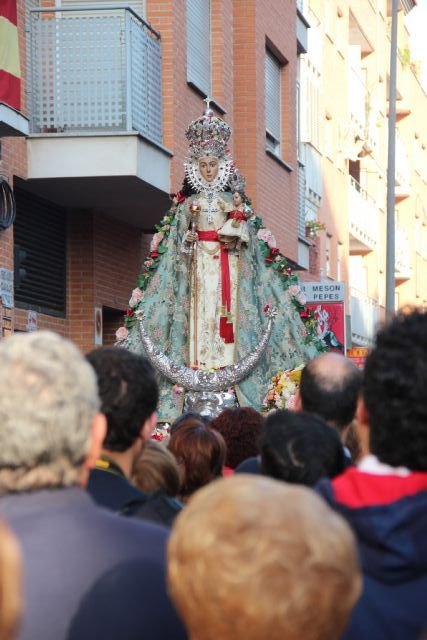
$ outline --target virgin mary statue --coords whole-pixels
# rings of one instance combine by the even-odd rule
[[[237,369],[249,354],[257,352],[256,366],[228,391],[239,405],[261,408],[272,378],[278,371],[298,367],[326,348],[317,336],[313,319],[305,307],[305,302],[296,277],[291,271],[285,257],[281,254],[270,231],[263,224],[262,219],[254,214],[244,190],[244,180],[232,162],[227,146],[231,133],[229,126],[208,108],[204,115],[191,123],[186,133],[189,144],[189,153],[185,167],[186,176],[182,190],[173,196],[173,204],[158,226],[136,287],[132,293],[124,325],[117,332],[118,343],[133,351],[145,354],[153,360],[147,343],[156,345],[156,353],[177,369],[207,372],[219,372],[233,366]],[[173,384],[170,377],[160,375],[159,421],[171,422],[182,410],[187,390],[184,377],[182,384]],[[268,340],[263,342],[262,353],[258,347],[267,325],[266,312],[274,308],[278,310]]]

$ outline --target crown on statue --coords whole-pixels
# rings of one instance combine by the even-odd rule
[[[204,115],[190,123],[186,132],[186,136],[189,142],[189,154],[192,159],[197,160],[204,156],[214,156],[218,158],[222,158],[226,157],[228,152],[227,145],[229,139],[231,135],[231,130],[228,124],[220,118],[215,116],[211,109],[207,106]]]
[[[229,186],[232,193],[236,191],[240,193],[244,193],[246,182],[244,177],[234,165],[231,171],[228,181]]]

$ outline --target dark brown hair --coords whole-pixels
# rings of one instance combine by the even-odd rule
[[[265,420],[263,416],[253,408],[246,407],[235,409],[226,409],[217,417],[211,423],[211,427],[215,429],[223,436],[227,446],[226,465],[233,469],[246,459],[257,455],[259,438],[262,432]]]
[[[180,426],[171,436],[168,447],[175,457],[181,468],[182,477],[180,495],[184,500],[198,489],[217,477],[221,475],[226,453],[226,446],[223,438],[218,432],[203,424],[189,424]]]

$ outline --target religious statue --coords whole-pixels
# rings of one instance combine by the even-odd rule
[[[239,382],[226,391],[239,405],[260,408],[271,380],[277,371],[299,366],[326,348],[316,334],[314,319],[305,306],[303,295],[285,257],[280,254],[272,234],[254,213],[244,191],[245,181],[233,163],[227,145],[232,131],[227,123],[214,115],[209,105],[203,116],[190,123],[186,133],[189,144],[189,154],[185,166],[186,177],[181,191],[173,195],[172,206],[157,227],[136,288],[133,292],[123,327],[117,333],[118,344],[154,358],[147,345],[155,345],[157,359],[163,361],[160,389],[159,421],[172,421],[181,411],[190,385],[175,383],[187,369],[198,372],[199,386],[211,376],[233,381],[234,374],[240,373]],[[277,308],[277,315],[266,336],[266,311]],[[252,353],[251,369],[247,367]],[[205,401],[212,404],[212,397]]]

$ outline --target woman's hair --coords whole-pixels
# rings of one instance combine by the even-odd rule
[[[178,496],[180,486],[180,481],[179,468],[174,456],[164,445],[154,440],[148,440],[145,444],[140,455],[135,464],[133,470],[133,481],[139,489],[145,493],[153,493],[157,491],[161,491],[172,497]]]
[[[226,453],[226,446],[223,438],[218,432],[203,423],[182,425],[172,433],[168,446],[169,450],[173,453],[180,467],[181,473],[181,480],[180,497],[185,500],[198,489],[217,477],[221,475]]]
[[[182,414],[174,420],[170,428],[170,436],[179,428],[188,424],[195,425],[201,424],[204,425],[208,424],[211,420],[211,419],[196,412],[191,411]]]
[[[258,453],[258,444],[263,428],[265,421],[264,417],[254,409],[249,407],[244,407],[235,409],[226,409],[211,422],[211,427],[215,429],[223,436],[227,446],[226,465],[233,469],[237,467],[244,460],[250,457],[255,457]]]

